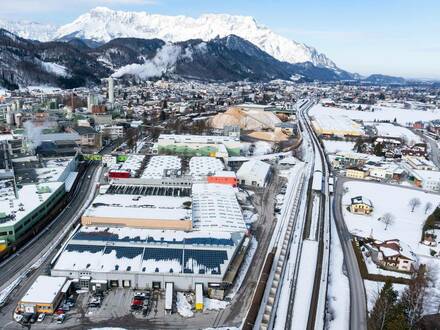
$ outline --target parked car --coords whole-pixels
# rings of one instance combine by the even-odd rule
[[[34,313],[24,313],[22,318],[21,321],[23,324],[27,324],[29,323],[31,318],[33,314]]]
[[[33,313],[30,318],[30,323],[32,323],[32,324],[36,322],[38,318],[38,314],[37,313]]]
[[[42,322],[45,318],[46,314],[44,313],[40,313],[42,314],[39,314],[37,321],[38,322]]]
[[[66,316],[64,315],[66,314],[61,314],[57,316],[56,321],[58,324],[62,324],[64,321]]]
[[[57,315],[65,314],[65,311],[61,308],[57,308],[59,309],[55,310],[54,314]]]

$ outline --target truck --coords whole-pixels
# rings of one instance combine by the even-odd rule
[[[203,284],[201,283],[196,283],[195,288],[195,307],[196,311],[203,311],[204,304],[203,301]]]
[[[172,282],[166,282],[165,287],[165,308],[166,312],[171,313],[172,311],[173,303],[174,287],[174,283]]]

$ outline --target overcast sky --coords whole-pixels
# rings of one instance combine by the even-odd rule
[[[59,25],[70,22],[86,11],[97,6],[104,6],[114,9],[140,11],[162,14],[174,15],[181,14],[195,17],[205,13],[226,13],[253,16],[260,23],[285,36],[312,46],[324,53],[343,69],[363,74],[380,73],[418,78],[440,78],[440,1],[436,0],[276,0],[269,1],[261,0],[129,0],[0,0],[0,18],[14,20],[23,19]]]

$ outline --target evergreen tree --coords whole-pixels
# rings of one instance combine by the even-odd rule
[[[388,329],[387,325],[390,320],[394,310],[397,299],[397,292],[393,290],[392,283],[389,281],[387,281],[380,292],[378,297],[368,319],[368,329],[375,330],[379,330]]]

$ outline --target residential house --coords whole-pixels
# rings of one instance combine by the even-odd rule
[[[412,272],[414,267],[413,266],[415,259],[411,250],[406,244],[402,243],[397,239],[393,239],[380,242],[382,241],[376,241],[372,243],[368,247],[370,251],[372,259],[377,265],[383,268],[391,270],[395,270],[407,272]]]
[[[351,203],[349,206],[349,210],[351,213],[367,215],[372,213],[374,209],[372,202],[368,199],[362,196],[356,196],[351,199]]]

